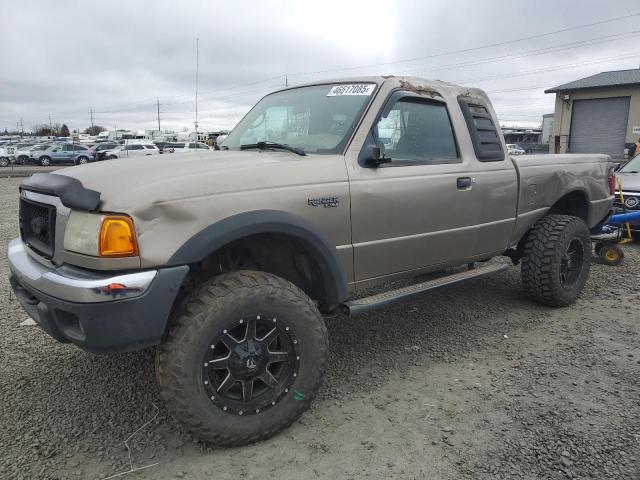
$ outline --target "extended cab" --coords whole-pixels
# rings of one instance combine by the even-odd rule
[[[171,411],[202,439],[225,445],[237,445],[267,438],[286,427],[305,411],[318,391],[327,355],[327,333],[321,313],[339,309],[351,315],[452,283],[479,277],[507,267],[505,262],[479,263],[504,254],[521,265],[524,290],[535,300],[551,306],[567,306],[580,295],[589,273],[591,250],[589,231],[606,218],[613,201],[614,178],[610,158],[604,155],[549,155],[509,156],[491,103],[484,91],[415,78],[369,77],[302,85],[266,95],[242,120],[215,151],[116,160],[34,175],[20,186],[20,237],[10,243],[8,253],[13,289],[24,308],[52,337],[98,353],[158,346],[156,368],[161,392]],[[363,298],[364,288],[447,268],[449,272],[429,281]]]

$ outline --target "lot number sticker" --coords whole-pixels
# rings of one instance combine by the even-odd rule
[[[375,88],[375,84],[344,84],[342,85],[337,85],[331,88],[331,89],[327,96],[347,96],[362,95],[367,96],[371,95]]]

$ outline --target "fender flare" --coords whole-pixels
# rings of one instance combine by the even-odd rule
[[[305,246],[313,258],[317,261],[327,296],[326,301],[328,305],[336,306],[348,298],[346,276],[339,261],[335,246],[313,225],[302,217],[286,212],[274,210],[258,210],[236,214],[214,223],[197,233],[178,248],[168,261],[167,266],[181,265],[199,262],[218,249],[231,242],[252,235],[266,233],[284,234],[297,239]]]

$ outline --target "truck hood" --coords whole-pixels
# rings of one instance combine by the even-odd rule
[[[616,175],[621,182],[623,191],[627,191],[640,192],[640,174],[636,173],[626,173],[618,172]]]
[[[111,160],[62,169],[54,173],[78,179],[85,188],[100,192],[101,210],[128,213],[140,207],[145,208],[155,204],[166,204],[186,199],[302,185],[346,181],[346,169],[342,160],[342,168],[326,168],[330,165],[336,165],[337,156],[321,155],[299,156],[293,153],[255,150],[241,151],[208,151],[157,155],[135,158]]]

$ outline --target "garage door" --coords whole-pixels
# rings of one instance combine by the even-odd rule
[[[623,154],[628,120],[630,97],[611,98],[582,100],[573,101],[569,149],[570,153],[603,153],[608,154],[615,158],[622,158]]]

